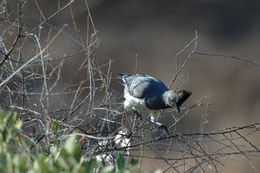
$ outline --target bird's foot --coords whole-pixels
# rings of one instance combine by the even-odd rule
[[[169,134],[168,127],[165,125],[161,123],[160,123],[157,121],[152,120],[153,123],[158,126],[158,129],[161,130],[165,131],[166,135],[169,136]]]
[[[162,124],[158,127],[158,129],[163,130],[165,131],[168,136],[169,134],[168,127],[166,125]]]

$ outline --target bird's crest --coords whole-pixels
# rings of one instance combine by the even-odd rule
[[[192,92],[188,90],[180,90],[179,92],[178,90],[176,101],[177,99],[176,104],[176,105],[180,106],[191,96]]]

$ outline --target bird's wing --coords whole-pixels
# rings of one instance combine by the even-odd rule
[[[143,98],[149,95],[159,95],[163,93],[168,90],[168,89],[164,83],[157,79],[148,75],[140,74],[135,75],[129,76],[125,78],[125,84],[126,82],[125,88],[126,86],[129,93],[129,94],[137,98]]]

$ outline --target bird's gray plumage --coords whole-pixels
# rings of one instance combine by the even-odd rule
[[[151,109],[155,110],[164,109],[168,107],[163,100],[162,96],[168,89],[166,85],[161,81],[155,78],[148,75],[142,74],[131,75],[129,74],[122,74],[121,76],[123,80],[125,88],[125,92],[129,93],[132,96],[136,98],[144,99],[146,106]]]
[[[164,83],[157,79],[148,75],[142,74],[138,74],[134,75],[129,75],[124,77],[123,79],[129,93],[133,96],[137,98],[143,98],[147,96],[147,94],[151,94],[151,90],[154,94],[158,94],[159,95],[163,93],[168,90]]]

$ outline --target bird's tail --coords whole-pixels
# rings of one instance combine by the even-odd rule
[[[125,85],[126,83],[126,82],[125,78],[131,76],[131,74],[125,73],[119,73],[117,76],[117,78],[122,80],[124,82],[118,82],[122,85]]]
[[[177,99],[176,104],[178,106],[180,106],[191,96],[192,92],[188,90],[182,90],[178,91],[177,95]]]

